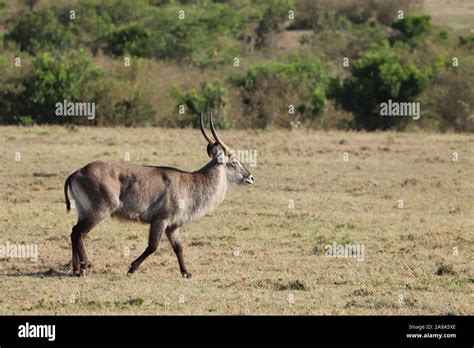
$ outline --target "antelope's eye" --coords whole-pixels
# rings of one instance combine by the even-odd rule
[[[236,165],[237,164],[237,160],[236,159],[232,159],[231,162],[232,165]]]

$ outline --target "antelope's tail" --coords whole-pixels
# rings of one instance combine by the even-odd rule
[[[69,189],[71,188],[71,180],[75,173],[73,173],[66,179],[64,187],[64,193],[65,197],[66,207],[67,212],[69,212],[71,209],[71,204],[69,199],[68,190]]]

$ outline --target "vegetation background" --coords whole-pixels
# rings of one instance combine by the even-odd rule
[[[200,0],[68,0],[32,0],[12,1],[0,0],[0,122],[4,124],[64,124],[179,127],[196,126],[196,115],[203,111],[214,111],[221,128],[294,128],[299,126],[328,129],[426,129],[440,131],[470,132],[474,130],[474,34],[472,30],[473,9],[470,1],[372,0],[353,1],[269,0],[236,0],[222,1]],[[380,103],[390,99],[403,102],[420,101],[422,117],[417,122],[401,117],[381,118],[379,114]],[[54,114],[56,102],[64,101],[95,102],[97,117],[92,121],[82,118],[58,117]],[[15,58],[21,58],[21,67],[15,66]]]

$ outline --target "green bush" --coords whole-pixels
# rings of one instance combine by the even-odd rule
[[[100,10],[100,5],[90,5],[87,9],[93,15],[97,14],[92,24],[97,39],[93,44],[95,51],[101,48],[108,54],[119,56],[129,54],[139,57],[150,57],[161,60],[176,60],[203,66],[225,63],[231,64],[232,58],[243,53],[242,44],[240,37],[250,23],[258,20],[257,7],[241,7],[230,4],[206,3],[200,6],[187,3],[182,5],[170,3],[155,7],[148,5],[125,7],[128,11],[128,21],[122,21],[126,16],[127,11],[123,10],[119,11],[119,15]],[[88,25],[79,21],[82,31],[87,31]],[[184,19],[179,19],[180,11],[184,11]],[[88,24],[91,20],[87,19]]]
[[[459,36],[459,45],[463,46],[469,49],[470,50],[474,50],[474,34],[470,34],[470,35],[463,36]]]
[[[156,126],[156,106],[150,100],[146,93],[149,88],[148,86],[140,86],[137,76],[137,72],[142,69],[142,61],[139,59],[132,59],[130,67],[124,69],[122,61],[115,62],[104,69],[105,74],[100,79],[90,84],[89,88],[95,97],[96,105],[96,115],[95,124],[102,126],[123,126],[127,127],[148,126]],[[90,96],[87,100],[93,99]],[[91,124],[90,120],[87,124]]]
[[[311,48],[317,50],[324,49],[324,53],[332,60],[340,62],[343,56],[349,58],[351,61],[359,58],[375,44],[380,44],[387,39],[387,34],[385,28],[376,22],[359,24],[353,24],[344,17],[335,17],[331,15],[320,21],[319,28],[314,34],[311,39]]]
[[[220,128],[228,128],[231,126],[230,121],[226,118],[226,114],[228,102],[228,89],[220,82],[212,83],[202,82],[200,86],[200,90],[199,92],[193,89],[185,93],[174,87],[174,93],[177,100],[177,110],[180,110],[184,105],[184,116],[178,112],[179,116],[177,120],[177,125],[181,127],[191,125],[196,128],[199,127],[198,116],[202,113],[207,114],[211,112],[215,115],[219,115],[216,118],[216,125]]]
[[[13,123],[24,126],[31,126],[34,124],[33,120],[31,116],[14,116],[13,119]]]
[[[76,42],[75,37],[72,33],[62,26],[52,9],[28,12],[20,17],[18,21],[5,36],[6,42],[16,42],[22,51],[26,51],[32,54],[36,54],[41,51],[47,50],[52,51],[68,50],[67,49],[74,46]]]
[[[113,25],[112,19],[108,11],[98,6],[96,1],[92,0],[82,0],[74,5],[76,16],[75,20],[71,20],[69,16],[69,12],[67,8],[59,8],[55,10],[56,15],[63,26],[68,28],[70,32],[74,34],[78,43],[80,43],[82,47],[90,47],[95,54],[103,43],[101,39],[105,33],[108,33]]]
[[[145,57],[149,57],[151,54],[152,43],[150,39],[150,31],[146,29],[140,24],[133,23],[111,30],[105,37],[106,45],[105,52],[117,56],[121,56],[127,53],[134,56]]]
[[[89,56],[83,51],[77,51],[58,58],[48,53],[44,53],[35,58],[30,73],[20,78],[10,80],[9,83],[19,85],[15,92],[2,90],[3,103],[10,105],[10,111],[5,114],[6,122],[11,123],[23,123],[21,116],[29,116],[34,123],[52,123],[73,122],[73,118],[58,118],[55,114],[55,104],[64,100],[73,101],[94,101],[97,97],[95,90],[91,86],[98,80],[102,73],[99,69],[92,67]]]
[[[21,82],[23,76],[29,75],[29,69],[25,58],[23,61],[23,68],[19,70],[12,69],[7,62],[7,61],[11,62],[13,58],[11,55],[7,57],[7,56],[0,55],[0,123],[18,123],[12,119],[14,115],[21,115],[24,103],[20,100],[18,100],[18,95],[24,92],[24,87]]]
[[[242,45],[238,40],[238,36],[247,26],[248,13],[244,11],[239,11],[225,4],[210,4],[203,6],[177,6],[171,5],[152,13],[151,17],[145,25],[151,30],[152,51],[151,55],[158,59],[171,59],[189,62],[197,65],[204,66],[226,63],[231,64],[232,58],[243,53]],[[178,19],[178,14],[182,9],[185,14],[185,19]]]
[[[431,21],[431,17],[428,15],[420,15],[410,14],[392,24],[392,28],[398,31],[398,35],[395,35],[394,40],[400,40],[406,42],[414,43],[422,36],[430,32],[432,28]]]
[[[449,35],[448,31],[444,30],[442,30],[438,33],[437,40],[440,43],[445,43],[449,39]]]
[[[355,26],[346,16],[340,15],[333,12],[325,13],[325,16],[320,20],[318,24],[315,28],[316,32],[331,32],[332,35],[336,31],[344,30],[348,31],[352,30]]]
[[[102,116],[106,118],[102,122],[108,125],[113,125],[129,127],[144,126],[149,126],[153,124],[156,112],[153,106],[149,104],[137,90],[133,90],[132,95],[128,98],[116,101],[113,111]]]
[[[47,123],[98,125],[104,126],[119,125],[130,127],[155,125],[156,110],[136,85],[136,71],[141,62],[134,61],[132,67],[125,69],[121,63],[111,65],[104,70],[93,66],[90,55],[83,51],[67,52],[61,57],[54,56],[48,53],[43,53],[31,61],[26,57],[22,61],[22,69],[12,68],[6,65],[5,58],[0,56],[0,123],[28,125],[34,123],[38,124]],[[73,102],[95,102],[95,120],[90,120],[86,117],[59,117],[55,115],[56,103],[66,100]]]
[[[394,102],[413,102],[426,85],[433,72],[432,68],[419,69],[410,62],[403,62],[397,53],[386,44],[369,51],[360,59],[353,64],[350,76],[342,82],[335,78],[331,83],[330,94],[343,109],[354,113],[354,126],[358,129],[363,129],[371,131],[378,129],[402,128],[406,123],[406,117],[380,117],[380,105],[390,99]]]
[[[421,98],[426,111],[424,117],[431,128],[440,131],[470,132],[474,132],[474,60],[469,60],[468,56],[461,56],[462,65],[455,68],[451,66],[440,71],[438,75],[434,78],[427,87]],[[429,125],[424,125],[426,129]]]
[[[295,19],[295,23],[290,26],[294,29],[315,29],[319,27],[328,15],[332,13],[338,18],[344,18],[354,24],[363,24],[372,23],[376,20],[380,24],[389,26],[395,21],[398,10],[402,10],[406,13],[421,7],[422,0],[358,0],[354,1],[342,0],[320,1],[308,0],[295,0],[296,9],[297,15]]]
[[[256,30],[257,39],[256,46],[263,46],[266,40],[266,36],[271,32],[280,31],[283,23],[288,19],[288,15],[290,10],[294,10],[295,8],[290,0],[254,0],[254,3],[260,5],[262,8],[262,15],[258,23]]]
[[[256,44],[263,42],[268,33],[278,30],[288,17],[288,11],[292,6],[290,0],[277,0],[267,1],[259,0],[223,3],[207,2],[165,2],[153,7],[147,0],[134,1],[130,0],[115,1],[111,0],[98,1],[92,0],[84,0],[74,6],[76,17],[73,21],[69,17],[69,7],[63,4],[45,10],[25,12],[21,15],[8,34],[5,40],[17,43],[22,50],[35,54],[41,50],[47,51],[66,50],[79,44],[90,48],[95,54],[101,50],[110,55],[117,56],[128,54],[139,57],[150,57],[161,60],[176,60],[203,66],[232,63],[232,58],[243,55],[247,38],[252,35],[257,37]],[[179,12],[184,11],[185,19],[178,19]]]
[[[356,2],[352,2],[344,6],[344,5],[339,8],[337,12],[338,17],[342,15],[353,23],[358,24],[366,23],[372,16],[374,11],[373,2],[372,0],[359,0]]]
[[[327,72],[327,66],[323,59],[311,57],[289,57],[288,62],[272,62],[256,64],[250,67],[246,75],[231,77],[231,83],[240,89],[241,99],[245,107],[246,118],[252,118],[251,124],[255,127],[263,128],[275,125],[289,127],[296,122],[303,122],[310,123],[324,110],[326,97],[326,90],[329,79]],[[292,104],[294,113],[289,110]]]
[[[354,23],[365,23],[375,19],[381,24],[388,26],[392,25],[395,22],[398,11],[402,10],[405,13],[418,9],[422,6],[422,0],[359,0],[351,2],[343,0],[339,1],[344,4],[339,13],[343,13]]]

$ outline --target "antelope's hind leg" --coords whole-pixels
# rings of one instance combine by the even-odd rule
[[[72,191],[78,213],[78,221],[72,230],[71,237],[73,257],[73,274],[78,276],[85,275],[86,270],[92,266],[87,257],[83,242],[87,234],[98,224],[118,208],[119,204],[118,199],[114,199],[114,195],[105,188],[101,186],[97,188],[93,184],[88,178],[79,177],[73,179],[71,186]],[[82,189],[87,186],[89,190]]]
[[[79,276],[84,275],[87,269],[91,267],[91,265],[87,257],[83,242],[88,232],[90,232],[102,219],[95,218],[91,217],[87,217],[77,222],[77,224],[73,227],[71,235],[72,248],[73,256],[73,275]]]

